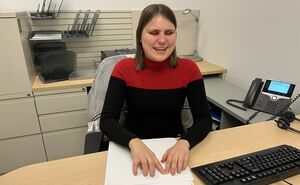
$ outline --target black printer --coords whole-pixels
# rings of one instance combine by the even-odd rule
[[[40,42],[34,44],[33,49],[35,54],[35,58],[34,62],[39,72],[41,80],[45,83],[48,83],[57,81],[68,80],[70,74],[77,69],[77,56],[75,52],[66,50],[66,44],[63,42]]]

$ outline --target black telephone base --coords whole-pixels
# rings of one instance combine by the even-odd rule
[[[291,101],[292,100],[288,99],[281,98],[274,100],[269,100],[273,97],[271,97],[262,93],[260,93],[255,104],[252,108],[259,111],[268,113],[273,114],[275,115],[280,113],[285,110],[286,106],[287,108]]]

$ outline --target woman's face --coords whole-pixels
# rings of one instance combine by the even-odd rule
[[[175,48],[176,36],[177,38],[175,26],[169,20],[164,17],[160,15],[157,15],[145,26],[142,33],[140,42],[141,42],[145,56],[150,60],[158,62],[163,61],[169,57],[172,53]]]

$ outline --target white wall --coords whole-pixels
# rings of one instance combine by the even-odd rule
[[[228,0],[224,1],[208,0],[202,0],[200,7],[201,15],[199,49],[205,59],[210,62],[215,63],[228,69],[227,79],[232,82],[241,86],[246,90],[254,78],[259,77],[266,79],[275,79],[297,84],[294,92],[294,96],[300,92],[300,77],[299,73],[300,67],[300,0]],[[300,110],[300,100],[298,100],[295,106]]]
[[[62,9],[66,10],[71,9],[71,10],[80,9],[84,10],[87,9],[113,10],[139,10],[145,7],[146,5],[154,3],[162,3],[167,5],[175,9],[185,9],[189,4],[189,8],[194,8],[199,7],[199,1],[195,0],[64,0],[63,4]],[[42,4],[43,0],[0,0],[0,10],[36,10],[39,3]],[[52,3],[60,4],[61,0],[52,0]],[[48,3],[51,0],[47,0]]]
[[[300,91],[300,76],[298,72],[300,68],[300,0],[228,0],[224,1],[218,0],[135,0],[87,0],[83,1],[75,0],[65,0],[62,9],[78,9],[123,10],[134,10],[141,9],[151,3],[164,3],[175,9],[182,9],[187,8],[200,9],[201,13],[200,24],[199,53],[208,61],[224,67],[228,69],[227,79],[240,86],[247,89],[254,78],[259,77],[266,79],[275,79],[295,83],[298,94]],[[37,6],[43,0],[0,0],[0,11],[7,10],[35,10]],[[52,0],[59,5],[59,0]]]

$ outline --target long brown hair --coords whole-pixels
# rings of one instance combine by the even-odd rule
[[[160,15],[164,17],[170,21],[175,27],[176,30],[177,26],[177,23],[176,18],[173,11],[167,6],[162,4],[152,4],[146,7],[145,7],[141,14],[136,32],[136,57],[135,55],[136,61],[136,70],[140,71],[141,70],[143,66],[144,52],[142,45],[140,41],[141,39],[142,33],[145,27],[155,16]],[[170,66],[174,68],[177,66],[177,62],[176,47],[170,56]]]

